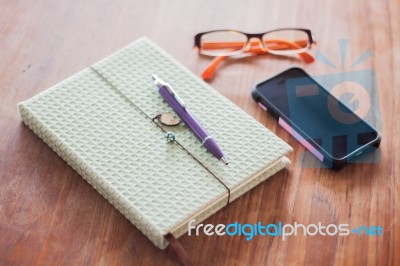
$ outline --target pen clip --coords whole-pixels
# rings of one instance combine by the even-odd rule
[[[166,84],[165,86],[170,93],[178,102],[180,104],[182,108],[186,108],[185,103],[183,101],[179,96],[172,88],[169,84]]]
[[[165,87],[168,91],[178,102],[181,106],[181,107],[185,109],[186,108],[185,104],[181,98],[179,96],[172,88],[171,86],[160,79],[157,75],[153,74],[152,76],[155,82],[156,85],[157,83]]]

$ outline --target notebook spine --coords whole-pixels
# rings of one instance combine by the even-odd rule
[[[26,125],[69,165],[79,174],[95,189],[143,233],[158,247],[161,249],[165,249],[168,245],[168,243],[164,237],[160,237],[159,234],[153,233],[160,230],[152,224],[133,206],[125,199],[123,195],[114,190],[98,177],[96,173],[85,164],[84,161],[67,146],[48,128],[31,112],[25,102],[18,103],[18,110],[21,118],[25,125]]]

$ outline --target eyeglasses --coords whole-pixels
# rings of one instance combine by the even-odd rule
[[[198,52],[203,55],[212,56],[216,57],[209,66],[202,74],[203,79],[208,79],[212,77],[216,69],[225,57],[246,53],[250,53],[255,55],[269,53],[279,55],[285,55],[298,54],[301,59],[306,63],[313,63],[314,57],[305,51],[311,49],[312,45],[316,43],[310,30],[306,29],[290,28],[283,28],[256,34],[250,34],[234,30],[218,30],[199,33],[194,38],[194,46],[198,48]]]

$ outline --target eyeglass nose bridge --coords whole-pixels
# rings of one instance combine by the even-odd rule
[[[262,50],[265,51],[265,48],[262,39],[262,35],[256,34],[249,34],[247,43],[245,49],[245,51],[248,51],[252,49],[254,44],[258,43],[258,47]]]

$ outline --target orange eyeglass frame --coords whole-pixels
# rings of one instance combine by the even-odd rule
[[[312,31],[306,30],[309,36],[309,40],[304,40],[290,41],[282,39],[278,39],[262,41],[262,40],[257,33],[257,41],[248,40],[247,42],[204,42],[200,44],[200,36],[205,33],[201,33],[195,36],[195,48],[198,48],[199,54],[202,54],[201,49],[213,50],[222,49],[232,49],[232,53],[228,52],[227,55],[217,55],[208,67],[204,71],[201,76],[205,80],[210,79],[215,72],[219,64],[223,61],[225,57],[245,53],[250,53],[254,55],[264,54],[268,53],[275,54],[298,54],[301,59],[306,63],[310,63],[314,62],[314,57],[305,51],[312,47],[310,46],[316,43],[311,34]],[[294,49],[288,53],[287,49]],[[206,55],[211,55],[206,53],[202,53]]]

